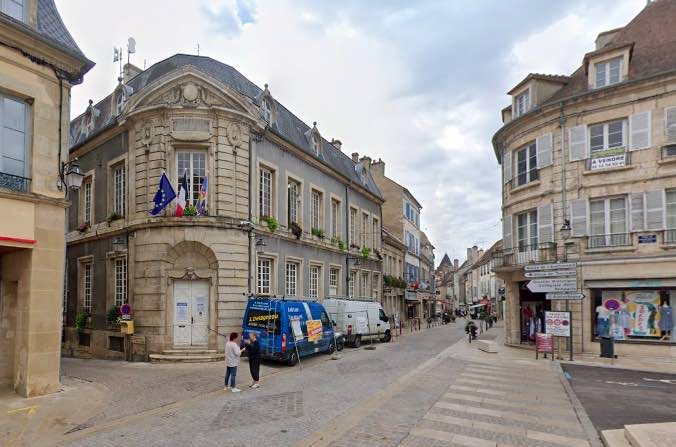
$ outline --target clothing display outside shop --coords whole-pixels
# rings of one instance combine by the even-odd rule
[[[521,304],[521,342],[534,342],[538,332],[544,332],[544,310],[542,304],[535,302],[527,302]]]
[[[604,290],[596,294],[595,321],[595,336],[600,337],[611,337],[618,340],[640,339],[662,341],[676,341],[673,337],[674,314],[670,305],[671,299],[675,291],[639,290]]]

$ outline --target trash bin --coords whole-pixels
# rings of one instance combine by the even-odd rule
[[[604,336],[600,338],[600,348],[601,350],[600,357],[605,358],[615,358],[614,353],[614,338],[610,337]]]

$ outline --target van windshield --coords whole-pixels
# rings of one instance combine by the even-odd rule
[[[247,322],[247,326],[250,327],[264,329],[269,333],[273,333],[276,335],[280,334],[280,316],[278,312],[273,312],[264,310],[250,309],[248,315]]]

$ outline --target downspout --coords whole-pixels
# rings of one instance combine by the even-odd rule
[[[253,208],[254,204],[253,195],[254,159],[252,151],[253,151],[252,139],[250,135],[248,144],[249,156],[249,190],[248,222],[248,264],[249,262],[247,283],[248,291],[247,296],[251,296],[253,284],[253,251],[252,246],[254,242],[254,229],[252,220],[253,218]]]
[[[560,108],[559,122],[561,133],[562,164],[562,205],[563,209],[562,215],[564,224],[568,220],[567,211],[567,187],[566,168],[567,162],[566,158],[565,129],[566,119],[564,111],[564,107],[565,103],[561,101]],[[564,245],[564,261],[567,261],[567,253]]]
[[[346,241],[345,243],[346,247],[346,278],[346,296],[349,297],[349,286],[350,278],[351,274],[349,266],[349,254],[351,241],[350,240],[351,235],[350,233],[349,210],[349,186],[351,182],[345,185],[345,217]]]

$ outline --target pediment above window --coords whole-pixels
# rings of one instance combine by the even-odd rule
[[[305,132],[305,137],[309,145],[310,150],[317,156],[320,157],[322,153],[322,139],[317,127],[317,122],[313,122],[313,127]]]
[[[260,111],[260,115],[262,119],[266,121],[270,126],[276,126],[276,123],[278,114],[276,102],[272,96],[268,87],[268,83],[264,85],[264,90],[259,93],[254,99],[255,104],[259,107]]]

